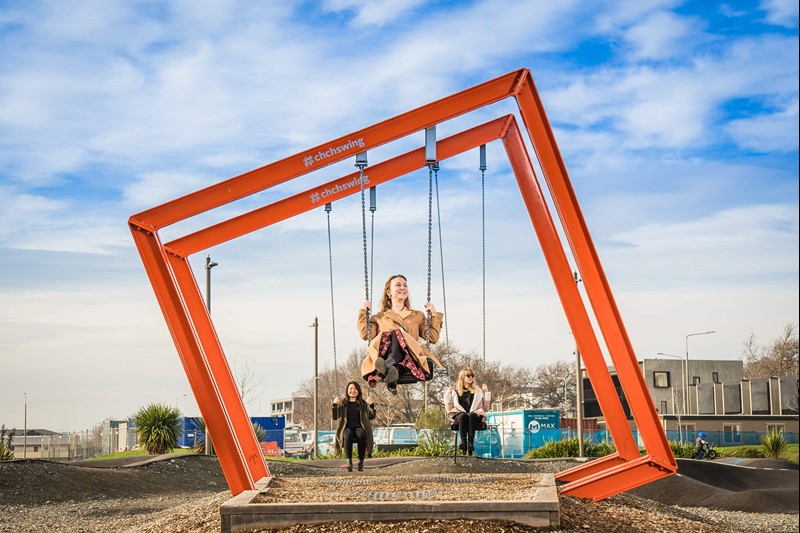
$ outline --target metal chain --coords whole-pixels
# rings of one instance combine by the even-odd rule
[[[373,295],[374,281],[374,245],[375,223],[375,212],[376,211],[372,210],[371,215],[371,228],[370,251],[370,261],[369,278],[370,280],[369,297],[370,302],[372,302]]]
[[[330,284],[331,309],[332,325],[333,348],[334,364],[334,378],[338,391],[339,380],[337,358],[335,317],[333,264],[332,257],[332,244],[331,221],[331,204],[326,204],[328,238],[329,260]]]
[[[483,345],[482,343],[484,370],[486,366],[486,233],[485,210],[485,171],[481,169],[481,192],[482,220],[482,317],[483,321],[482,325],[483,329]]]
[[[427,260],[427,302],[431,303],[431,291],[432,263],[431,259],[432,255],[432,211],[433,189],[433,164],[429,164],[429,191],[428,214],[428,237]],[[426,343],[430,345],[431,314],[429,310],[426,309],[426,317],[427,321],[426,332]]]
[[[443,304],[444,318],[443,323],[445,334],[446,343],[449,345],[449,334],[447,326],[447,315],[445,274],[443,252],[442,230],[440,210],[438,176],[439,163],[434,165],[434,177],[436,193],[436,203],[437,217],[438,233],[440,253],[440,259],[442,278],[442,286]]]
[[[368,264],[367,234],[366,225],[366,207],[364,181],[364,165],[357,165],[359,169],[360,175],[359,181],[360,181],[361,204],[362,212],[362,237],[364,260],[365,299],[369,301],[370,295],[369,273]],[[370,310],[368,307],[366,311],[367,337],[368,346],[371,339]]]

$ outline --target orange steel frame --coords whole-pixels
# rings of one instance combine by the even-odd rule
[[[509,97],[515,97],[582,280],[589,301],[647,453],[641,456],[608,370],[602,352],[525,145],[521,131],[513,115],[503,116],[436,142],[437,160],[442,160],[498,139],[502,139],[566,316],[617,450],[613,455],[590,462],[557,475],[566,482],[560,492],[583,498],[602,499],[675,473],[677,466],[654,406],[586,224],[529,69],[520,69],[379,123],[145,211],[131,217],[128,224],[163,313],[233,495],[253,489],[257,480],[270,475],[187,257],[195,253],[358,192],[358,187],[339,187],[360,177],[356,172],[163,244],[158,237],[159,229],[245,197],[368,150]],[[372,187],[426,166],[424,147],[368,167],[365,186]]]

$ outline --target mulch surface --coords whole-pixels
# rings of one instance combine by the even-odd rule
[[[178,455],[163,457],[141,457],[135,459],[94,461],[77,464],[32,460],[0,461],[0,504],[39,504],[51,501],[79,501],[181,492],[208,494],[226,489],[227,485],[216,457],[197,455]],[[797,466],[789,462],[765,459],[748,461],[747,467],[729,465],[721,462],[678,459],[678,474],[661,479],[627,493],[669,505],[764,513],[796,513],[799,507]],[[489,473],[496,472],[557,472],[575,464],[566,462],[512,461],[468,458],[454,465],[452,459],[433,458],[404,461],[389,465],[379,460],[367,460],[367,474],[454,472]],[[336,463],[325,468],[305,463],[269,461],[269,468],[273,475],[329,475],[344,469],[336,468]]]

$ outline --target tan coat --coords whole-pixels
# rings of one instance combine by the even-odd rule
[[[370,327],[371,339],[366,356],[362,362],[361,369],[361,374],[365,377],[375,371],[375,362],[379,354],[381,333],[400,329],[408,348],[419,367],[429,374],[431,370],[428,364],[427,358],[431,359],[439,368],[443,368],[437,357],[417,339],[425,340],[427,325],[426,313],[416,310],[404,309],[400,314],[390,310],[375,314],[370,316]],[[434,343],[438,342],[444,314],[437,312],[431,315],[430,342]],[[367,340],[366,310],[359,310],[358,325],[359,333],[362,339]]]

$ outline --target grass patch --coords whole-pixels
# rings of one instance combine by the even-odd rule
[[[721,456],[745,458],[762,458],[766,457],[764,447],[760,445],[751,445],[749,446],[721,447],[715,448]],[[798,464],[798,460],[800,445],[796,444],[788,444],[781,453],[780,458],[796,464]]]
[[[137,449],[135,450],[131,450],[93,457],[88,460],[117,458],[122,457],[152,455],[143,449]],[[191,448],[175,448],[167,453],[188,454],[194,454],[195,450]]]

